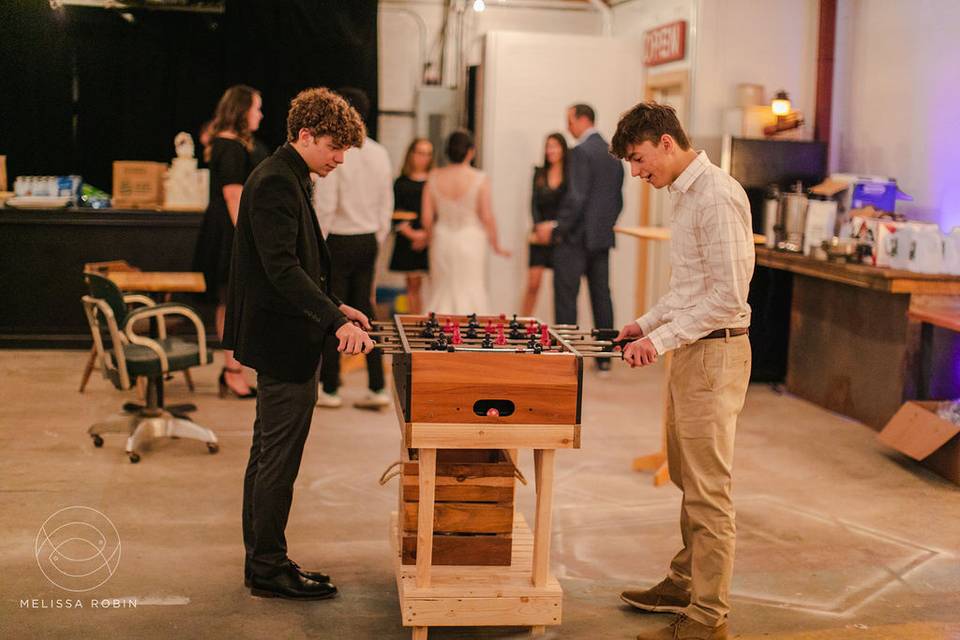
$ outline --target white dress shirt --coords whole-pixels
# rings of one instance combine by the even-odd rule
[[[595,127],[590,127],[581,134],[575,141],[573,146],[577,146],[586,140],[595,133],[599,133],[599,130]]]
[[[705,152],[701,152],[668,188],[673,197],[673,208],[670,227],[672,235],[670,251],[671,271],[669,290],[650,311],[636,321],[659,354],[693,342],[718,329],[749,327],[751,311],[747,298],[755,261],[750,205],[744,190],[736,180],[710,162]]]
[[[385,147],[367,137],[362,147],[348,149],[345,153],[344,162],[326,177],[314,179],[313,201],[320,227],[325,237],[331,234],[344,235],[376,234],[378,242],[383,242],[390,230],[394,204],[392,167]]]

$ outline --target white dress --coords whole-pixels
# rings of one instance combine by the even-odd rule
[[[436,205],[436,218],[429,250],[429,269],[431,290],[427,310],[442,314],[467,315],[473,313],[483,314],[488,313],[486,278],[488,247],[487,235],[478,213],[480,188],[486,176],[477,170],[474,182],[463,195],[456,199],[448,198],[432,183],[430,191]]]

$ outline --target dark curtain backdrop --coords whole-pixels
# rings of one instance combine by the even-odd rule
[[[219,96],[231,84],[244,83],[259,89],[263,95],[265,116],[258,135],[271,149],[285,140],[285,118],[290,99],[301,89],[313,86],[355,86],[367,92],[373,105],[377,105],[377,0],[228,0],[226,14],[211,15],[158,11],[133,11],[133,23],[114,11],[74,7],[54,12],[46,0],[4,0],[0,7],[0,155],[6,155],[10,181],[17,175],[81,174],[87,182],[111,191],[113,160],[169,160],[174,156],[173,137],[181,130],[190,131],[196,141],[200,126],[211,116]],[[375,137],[376,109],[368,124]]]

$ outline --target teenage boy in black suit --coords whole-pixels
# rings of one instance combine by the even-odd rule
[[[243,187],[233,249],[223,345],[234,350],[238,361],[258,371],[257,415],[244,485],[243,530],[246,552],[245,575],[253,595],[297,599],[331,598],[338,592],[326,574],[304,570],[288,558],[284,532],[292,500],[292,494],[317,397],[318,369],[326,336],[336,335],[341,353],[368,353],[373,347],[366,315],[340,302],[329,290],[331,260],[311,203],[311,172],[323,177],[342,164],[345,150],[362,145],[366,133],[360,116],[342,98],[322,87],[303,91],[292,100],[287,119],[287,142],[253,171]]]

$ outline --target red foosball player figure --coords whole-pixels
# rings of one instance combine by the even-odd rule
[[[497,327],[497,335],[495,339],[495,345],[502,346],[507,344],[506,338],[504,334],[504,326],[501,322]]]
[[[547,324],[543,324],[541,327],[541,334],[540,343],[545,349],[549,349],[552,344],[552,340],[549,332],[549,328]]]

